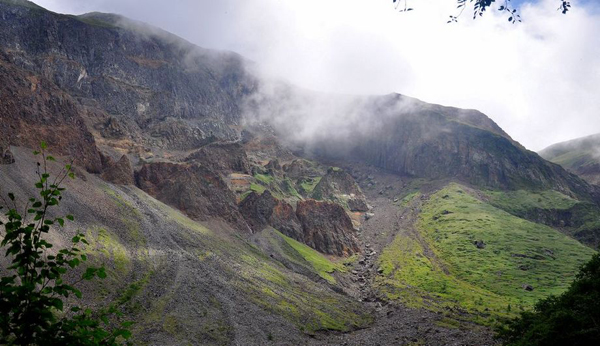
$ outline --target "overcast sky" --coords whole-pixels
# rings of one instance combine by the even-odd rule
[[[574,9],[565,16],[558,12],[559,0],[518,0],[523,24],[509,24],[507,15],[493,11],[476,20],[471,20],[472,10],[467,9],[457,24],[446,24],[449,15],[456,14],[456,0],[407,0],[414,11],[402,13],[395,10],[391,0],[49,0],[33,0],[38,4],[56,12],[78,14],[94,11],[118,13],[168,30],[200,46],[235,51],[260,64],[266,72],[310,89],[355,94],[384,94],[396,92],[434,103],[482,110],[514,138],[532,150],[539,150],[553,143],[600,132],[600,0],[571,0]]]

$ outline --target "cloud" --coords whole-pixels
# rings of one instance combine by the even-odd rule
[[[258,63],[264,73],[284,78],[304,88],[338,93],[371,95],[397,92],[430,102],[467,108],[476,108],[487,114],[515,139],[531,149],[538,150],[556,142],[600,132],[600,64],[600,11],[593,1],[571,1],[574,9],[565,16],[556,11],[559,0],[543,0],[522,3],[520,7],[523,23],[513,25],[508,23],[506,15],[493,11],[478,19],[471,21],[471,12],[467,9],[457,24],[446,24],[448,16],[456,13],[455,0],[407,1],[416,10],[406,13],[396,12],[389,0],[368,1],[352,0],[259,0],[237,1],[181,0],[168,2],[156,0],[37,0],[38,4],[59,12],[80,13],[91,11],[114,12],[161,27],[201,46],[236,51]]]

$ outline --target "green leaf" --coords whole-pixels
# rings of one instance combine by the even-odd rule
[[[97,276],[102,279],[106,278],[107,276],[105,272],[105,268],[103,267],[101,267],[98,271]]]
[[[74,217],[71,215],[66,215],[66,219],[71,220],[69,221],[74,221]]]
[[[47,149],[47,143],[45,141],[41,141],[40,144],[40,148],[44,150],[45,149]]]
[[[57,218],[56,220],[59,224],[62,228],[64,225],[64,220],[61,218]]]
[[[8,193],[9,200],[10,198],[13,202],[15,199],[15,197],[13,193]]]
[[[96,268],[90,267],[86,269],[87,270],[83,273],[82,278],[84,280],[90,280],[94,278],[96,274],[97,270]]]

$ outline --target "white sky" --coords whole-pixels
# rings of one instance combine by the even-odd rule
[[[539,150],[553,143],[600,132],[600,1],[570,0],[574,8],[566,16],[557,11],[559,0],[540,0],[520,6],[523,23],[509,24],[506,15],[493,11],[476,20],[471,19],[472,11],[468,8],[457,24],[446,24],[448,16],[456,13],[456,0],[408,0],[414,11],[402,14],[395,10],[390,0],[57,0],[33,0],[38,4],[56,12],[78,14],[94,11],[118,13],[163,28],[203,47],[236,51],[260,64],[266,72],[287,79],[296,84],[311,89],[341,93],[372,94],[400,93],[434,103],[482,110],[514,138],[532,150]]]

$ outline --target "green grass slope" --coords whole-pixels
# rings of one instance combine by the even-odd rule
[[[383,252],[379,260],[382,273],[378,278],[378,285],[381,292],[391,299],[400,299],[417,306],[427,306],[434,309],[457,308],[477,313],[483,318],[512,315],[521,307],[525,309],[530,308],[538,299],[563,292],[573,280],[579,266],[589,259],[594,251],[575,240],[549,227],[519,218],[474,197],[468,189],[457,184],[451,184],[431,196],[423,205],[414,229],[402,231]],[[567,207],[573,202],[564,196],[544,194],[540,196],[526,196],[542,203],[552,203],[557,199],[559,207]],[[476,241],[484,241],[485,247],[479,249],[476,245]],[[534,288],[531,292],[524,289],[523,285],[530,285]]]
[[[600,134],[593,135],[555,144],[539,152],[540,156],[552,162],[556,163],[586,179],[589,183],[600,185]]]

